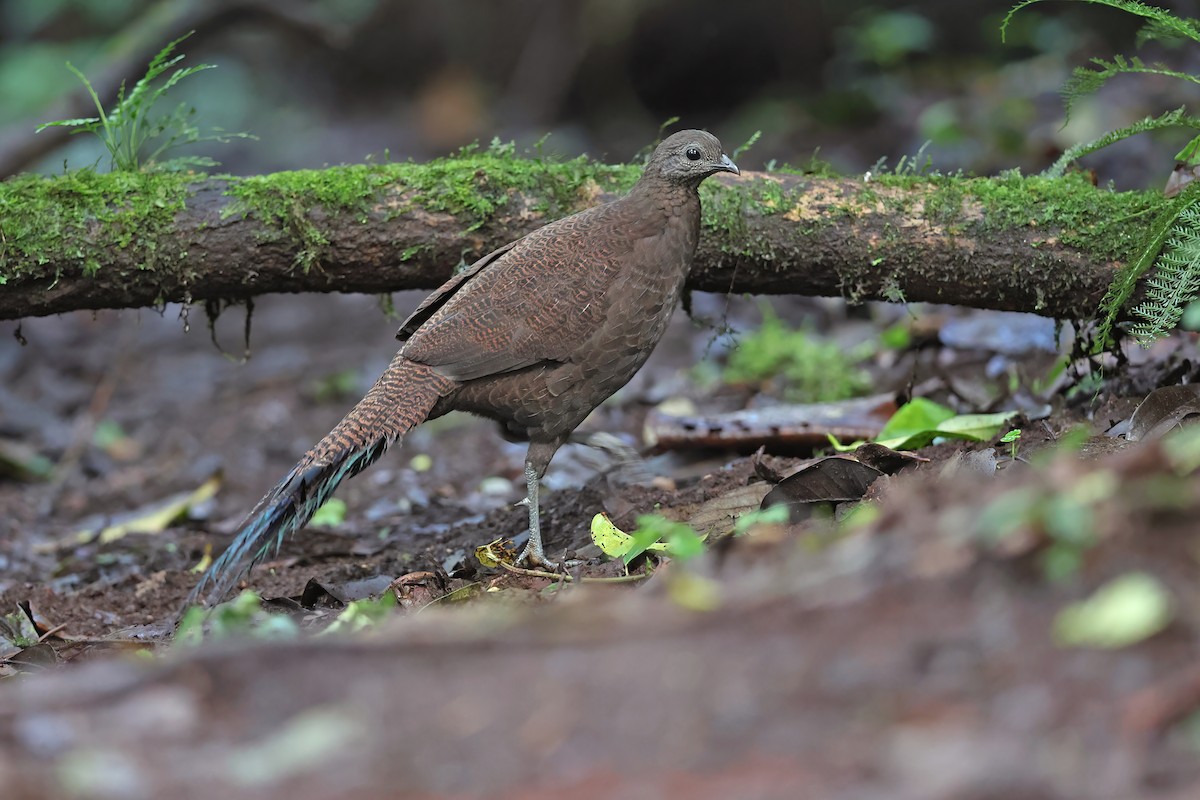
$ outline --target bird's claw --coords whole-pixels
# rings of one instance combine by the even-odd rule
[[[564,573],[573,568],[582,565],[585,561],[578,559],[566,559],[556,562],[547,558],[541,548],[534,548],[531,540],[514,561],[514,566],[524,566],[530,568],[543,570],[556,573]]]

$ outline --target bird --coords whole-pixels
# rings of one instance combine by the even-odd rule
[[[287,537],[304,526],[342,481],[368,468],[415,426],[456,409],[495,420],[508,438],[529,442],[524,467],[529,538],[516,563],[559,571],[565,563],[547,558],[541,537],[539,484],[553,456],[568,440],[601,445],[599,437],[574,433],[577,426],[603,401],[627,383],[642,366],[666,330],[695,257],[701,222],[700,184],[715,173],[741,174],[714,134],[686,129],[666,137],[653,151],[635,185],[622,197],[552,222],[480,258],[428,296],[401,325],[396,337],[403,343],[387,368],[354,408],[265,495],[244,520],[231,544],[211,565],[188,598],[193,602],[207,590],[208,603],[225,597],[257,561],[278,551]]]

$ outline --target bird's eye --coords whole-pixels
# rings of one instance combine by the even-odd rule
[[[685,155],[689,160],[696,161],[701,158],[701,154],[700,150],[696,147],[689,147],[686,151]]]

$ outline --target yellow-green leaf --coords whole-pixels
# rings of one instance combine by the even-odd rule
[[[1162,630],[1172,619],[1171,599],[1168,591],[1157,578],[1145,572],[1131,572],[1114,579],[1101,587],[1089,598],[1064,608],[1056,617],[1054,625],[1054,637],[1061,645],[1106,648],[1121,648],[1141,641]]]
[[[129,534],[158,534],[185,515],[190,508],[214,496],[221,484],[220,475],[213,475],[193,491],[180,493],[135,512],[104,528],[97,535],[93,529],[76,532],[77,541],[85,543],[97,540],[102,543],[109,543],[120,539]]]

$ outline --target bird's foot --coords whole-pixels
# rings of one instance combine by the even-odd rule
[[[566,559],[556,562],[547,558],[542,547],[535,547],[532,537],[520,554],[514,561],[514,566],[525,566],[529,568],[545,570],[550,572],[562,573],[586,563],[581,559]]]

